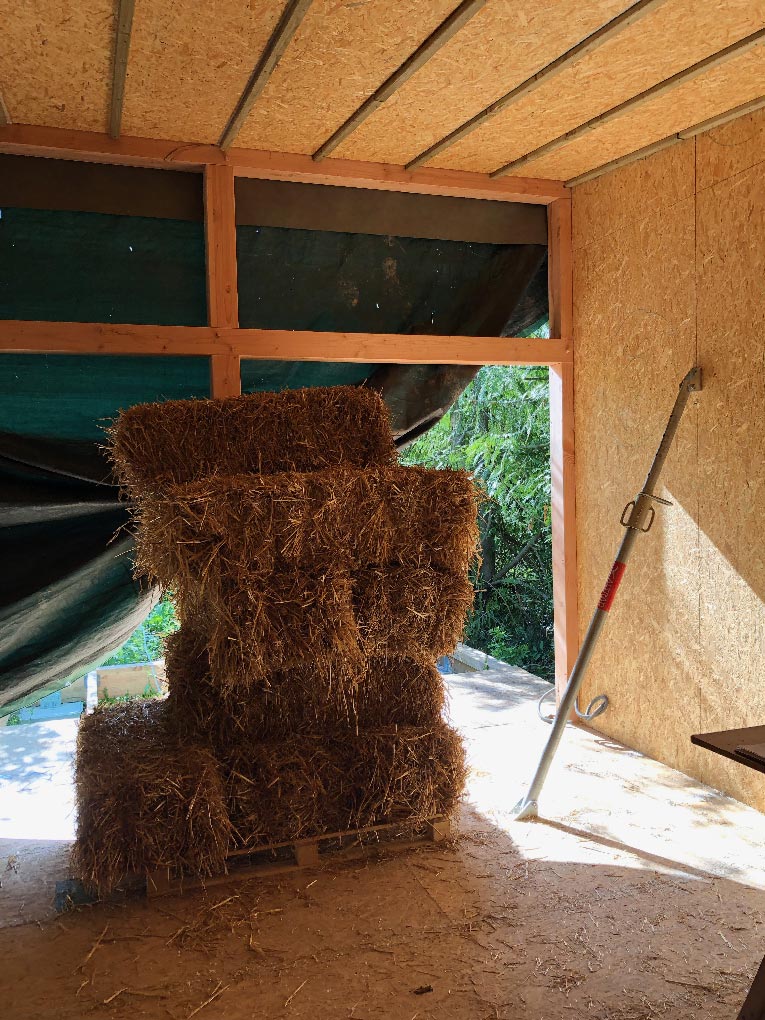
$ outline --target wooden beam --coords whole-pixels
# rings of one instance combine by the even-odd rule
[[[570,341],[573,333],[573,264],[572,241],[572,205],[570,196],[548,206],[548,290],[549,328],[551,336],[561,337]]]
[[[11,124],[11,120],[8,108],[3,97],[2,92],[0,92],[0,127],[6,126]]]
[[[489,176],[496,178],[518,170],[524,166],[572,142],[598,128],[638,108],[647,102],[669,93],[674,89],[710,71],[731,59],[744,53],[765,42],[765,29],[761,29],[696,63],[567,132],[498,168]]]
[[[139,355],[223,355],[262,360],[412,364],[523,365],[555,365],[571,361],[570,342],[554,339],[478,337],[268,330],[205,326],[201,327],[0,320],[0,352],[26,352]]]
[[[243,92],[221,136],[219,144],[223,150],[227,150],[235,140],[252,107],[265,88],[269,79],[287,48],[311,4],[311,0],[289,0],[260,58],[257,63]]]
[[[204,195],[208,324],[214,327],[238,327],[238,304],[234,174],[230,166],[207,166],[204,173]]]
[[[550,410],[551,498],[553,586],[556,691],[559,700],[564,690],[578,652],[578,625],[575,490],[574,397],[574,366],[572,361],[549,368]],[[571,203],[562,201],[554,204],[548,212],[549,230],[548,242],[550,327],[564,331],[563,335],[571,337],[573,330],[573,271]],[[571,353],[574,346],[570,342],[568,349]]]
[[[331,159],[316,164],[310,156],[236,148],[225,154],[216,146],[123,136],[115,140],[104,134],[26,125],[0,126],[0,153],[197,172],[209,165],[229,164],[236,176],[371,189],[546,205],[568,194],[561,181],[516,177],[493,180],[486,174],[428,168],[409,172],[398,165]]]
[[[765,107],[765,97],[758,98],[738,106],[659,140],[578,175],[566,182],[566,187],[571,188],[595,179],[607,173],[654,154],[670,146],[754,112]]]
[[[486,4],[487,0],[464,0],[447,19],[439,25],[420,46],[313,154],[313,159],[317,161],[324,158],[332,151],[364,121],[389,99],[391,95],[407,81],[471,19]]]
[[[396,165],[337,159],[328,159],[317,163],[309,156],[253,150],[234,149],[230,153],[237,176],[403,192],[540,204],[547,204],[567,195],[562,181],[517,177],[494,181],[488,175],[464,171],[427,168],[410,171]],[[3,132],[0,128],[0,145]]]
[[[135,6],[135,0],[119,0],[116,29],[112,78],[112,86],[109,125],[109,136],[115,140],[120,135],[122,115],[124,100],[126,76]]]
[[[663,4],[667,0],[639,0],[633,5],[514,88],[505,94],[417,156],[406,165],[408,170],[426,163],[502,111],[550,81],[572,65]]]
[[[231,166],[211,165],[204,169],[204,197],[208,322],[211,327],[238,328],[238,303],[234,174]],[[238,395],[241,391],[240,358],[234,351],[211,356],[211,395],[217,398]]]

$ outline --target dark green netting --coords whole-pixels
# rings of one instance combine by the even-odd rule
[[[209,395],[209,366],[206,358],[21,355],[0,355],[0,589],[0,703],[5,713],[57,688],[100,661],[125,640],[149,610],[156,595],[132,579],[130,535],[120,528],[129,521],[101,448],[103,423],[134,403]],[[546,313],[545,250],[537,246],[504,246],[241,226],[238,231],[240,321],[243,326],[341,331],[413,332],[496,336],[522,333]],[[0,220],[0,318],[190,324],[206,322],[203,237],[200,223],[98,214],[2,209]],[[408,366],[244,361],[241,372],[245,391],[365,382],[383,392],[401,441],[430,426],[457,396],[475,370],[458,366]]]
[[[40,355],[0,355],[0,561],[3,565],[0,586],[0,700],[4,714],[53,691],[100,662],[127,639],[156,602],[157,593],[132,577],[132,539],[126,528],[129,518],[102,448],[104,427],[120,410],[138,402],[209,396],[209,362],[207,358]]]
[[[192,325],[206,325],[206,302],[204,229],[199,222],[64,211],[3,208],[0,212],[0,318],[12,319]]]
[[[121,410],[137,403],[209,396],[209,361],[208,357],[3,354],[0,358],[0,430],[30,435],[104,441],[103,427]]]

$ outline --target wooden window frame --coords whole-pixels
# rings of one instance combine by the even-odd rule
[[[242,358],[284,360],[414,364],[541,365],[549,368],[552,544],[556,689],[560,699],[578,650],[575,475],[572,219],[570,194],[560,182],[525,178],[491,178],[481,174],[424,168],[409,171],[387,165],[327,159],[317,163],[307,157],[239,149],[224,154],[218,147],[129,138],[110,139],[105,135],[14,125],[0,128],[0,152],[41,158],[50,157],[203,172],[208,306],[208,327],[196,327],[0,320],[0,352],[106,354],[209,355],[212,397],[227,397],[241,393],[240,362]],[[548,246],[550,339],[440,336],[243,329],[238,324],[235,206],[234,186],[237,175],[318,184],[542,204],[548,206]]]

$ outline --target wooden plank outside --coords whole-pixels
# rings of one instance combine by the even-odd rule
[[[268,330],[219,327],[161,326],[101,323],[38,322],[22,320],[0,320],[0,352],[88,353],[93,354],[231,355],[259,360],[314,361],[409,364],[530,365],[562,364],[571,361],[570,342],[556,339],[478,337],[360,333],[329,333],[306,331]]]

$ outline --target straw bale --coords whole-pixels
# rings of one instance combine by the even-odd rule
[[[377,392],[359,387],[343,386],[270,392],[223,399],[185,400],[138,405],[123,411],[108,432],[111,443],[111,454],[119,479],[135,499],[169,484],[189,482],[211,476],[313,471],[345,464],[358,467],[395,464],[396,455],[387,408]]]
[[[389,728],[347,736],[300,735],[285,740],[238,745],[229,756],[227,786],[229,810],[237,842],[245,847],[280,842],[393,822],[413,826],[428,818],[452,812],[463,790],[466,773],[464,752],[459,735],[442,721],[429,728]]]
[[[137,569],[174,588],[199,590],[223,578],[239,584],[253,572],[344,564],[350,568],[394,561],[408,567],[431,565],[454,571],[466,571],[476,555],[479,537],[477,525],[478,489],[465,472],[428,470],[420,467],[356,469],[343,467],[308,473],[285,473],[268,476],[217,476],[189,484],[169,486],[158,498],[143,501],[138,510]]]
[[[354,572],[354,604],[361,646],[366,656],[384,655],[431,660],[452,653],[463,633],[466,616],[474,601],[474,590],[467,576],[461,572],[444,571],[433,567],[414,568],[393,566],[371,568]]]
[[[166,704],[161,701],[136,701],[96,709],[82,720],[78,736],[75,775],[78,821],[77,839],[72,852],[72,867],[85,884],[102,893],[110,891],[130,874],[167,866],[204,877],[223,871],[231,835],[219,765],[205,745],[183,743],[173,738],[167,722]]]
[[[185,626],[167,639],[165,657],[169,689],[168,710],[174,728],[181,736],[209,740],[215,750],[227,750],[238,740],[267,740],[303,732],[356,732],[360,729],[377,729],[387,725],[410,726],[430,726],[440,718],[444,703],[444,684],[434,664],[402,659],[374,658],[354,668],[319,669],[312,663],[268,675],[267,683],[251,688],[245,695],[221,688],[211,675],[204,635]]]
[[[397,656],[428,662],[453,651],[462,634],[466,615],[475,595],[467,575],[428,567],[384,566],[349,572],[342,568],[328,568],[325,572],[291,571],[241,577],[234,586],[222,585],[208,588],[205,601],[178,593],[181,620],[204,618],[211,674],[225,690],[267,685],[269,673],[311,663],[320,669],[360,667],[367,656]]]
[[[269,672],[304,663],[313,663],[319,668],[343,665],[350,667],[363,661],[354,611],[352,578],[348,570],[331,568],[319,573],[302,571],[276,572],[266,575],[253,575],[242,588],[223,586],[204,602],[180,599],[181,619],[201,617],[204,607],[207,611],[208,651],[212,676],[225,688],[267,685]]]

